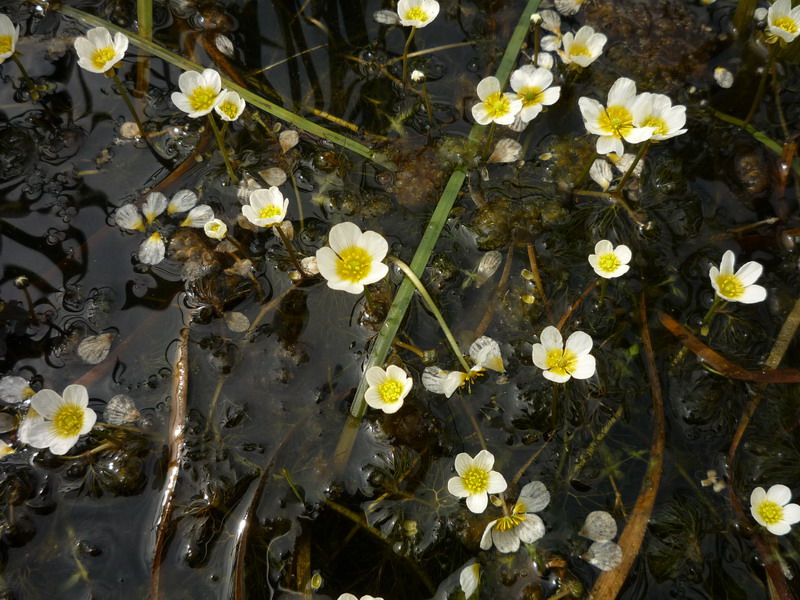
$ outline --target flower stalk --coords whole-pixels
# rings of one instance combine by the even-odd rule
[[[143,124],[124,86],[118,77],[115,70],[113,68],[108,71],[110,77],[113,81],[125,103],[128,109],[132,115],[137,125],[139,131],[139,135],[143,138],[145,138],[145,133]]]
[[[22,63],[15,52],[11,56],[21,73],[26,85],[28,88],[31,99],[34,101],[38,100],[40,96],[38,86],[33,81],[28,74]]]
[[[281,239],[288,252],[290,259],[302,278],[307,278],[308,274],[303,269],[292,246],[290,241],[281,227],[280,224],[275,224],[273,229]]]
[[[634,172],[638,164],[649,148],[652,143],[652,139],[648,139],[642,144],[630,166],[616,187],[614,191],[621,192],[630,177]]]
[[[413,40],[417,27],[413,26],[410,31],[404,47],[402,65],[402,80],[403,86],[407,86],[408,76],[408,54],[412,40]]]
[[[224,140],[212,113],[208,113],[208,118],[218,146],[222,154],[228,174],[233,184],[234,185],[238,185],[239,181],[234,172],[230,158],[225,145]]]
[[[768,76],[772,70],[776,59],[779,46],[777,42],[770,46],[767,64],[764,68],[756,93],[749,111],[744,121],[744,126],[749,125],[757,110],[764,93]]]

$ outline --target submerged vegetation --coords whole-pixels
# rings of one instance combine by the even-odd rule
[[[800,9],[790,1],[590,0],[297,2],[151,0],[75,3],[0,3],[0,170],[3,279],[0,283],[0,591],[7,598],[186,598],[491,599],[791,598],[800,566],[800,453],[797,330],[800,314],[797,130]]]

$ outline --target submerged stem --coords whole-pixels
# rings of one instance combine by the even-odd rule
[[[124,86],[113,69],[110,69],[111,77],[115,84],[128,109],[132,115],[136,123],[139,130],[139,135],[143,138],[145,138],[145,134],[143,125],[136,111]]]
[[[235,174],[221,133],[217,125],[214,117],[212,113],[208,113],[208,118],[218,146],[223,156],[228,174],[233,184],[238,185],[239,181]]]
[[[638,164],[649,148],[653,141],[652,138],[643,143],[630,166],[614,190],[616,192],[621,192],[630,177],[634,172]]]
[[[36,85],[33,81],[29,76],[26,70],[15,52],[11,56],[17,66],[20,70],[24,80],[28,88],[31,99],[35,101],[39,99],[39,93]]]
[[[749,124],[754,116],[757,110],[763,95],[766,86],[766,82],[770,72],[771,72],[777,55],[777,49],[779,48],[779,44],[777,42],[771,45],[769,52],[768,60],[763,72],[755,95],[749,111],[744,121],[745,126]]]
[[[402,80],[403,86],[406,86],[407,82],[408,68],[408,51],[415,34],[417,28],[413,25],[408,36],[406,43],[404,47],[403,55]]]
[[[291,261],[303,279],[309,276],[307,275],[303,269],[292,246],[290,241],[280,226],[280,224],[272,226],[282,240],[289,254]]]

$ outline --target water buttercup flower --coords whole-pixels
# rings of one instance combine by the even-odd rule
[[[579,379],[587,379],[595,373],[595,358],[590,354],[593,344],[592,338],[588,334],[578,331],[570,335],[565,344],[559,330],[552,326],[547,326],[543,331],[540,337],[541,343],[533,344],[532,355],[533,363],[543,370],[543,375],[546,379],[560,383],[568,381],[572,377]]]
[[[682,105],[673,106],[669,97],[662,94],[643,93],[639,96],[644,99],[644,116],[639,125],[643,127],[653,127],[651,139],[658,141],[668,139],[684,133],[688,130],[683,128],[686,122],[686,107]]]
[[[178,82],[181,92],[173,92],[171,96],[172,102],[181,110],[187,113],[189,117],[196,118],[210,113],[221,100],[224,94],[221,87],[221,79],[219,73],[212,69],[205,69],[202,73],[188,71],[181,74]]]
[[[227,233],[228,227],[222,220],[215,218],[209,221],[203,226],[204,232],[211,239],[221,240],[225,238]]]
[[[78,57],[78,65],[88,71],[95,73],[104,73],[110,69],[123,58],[130,40],[122,32],[117,32],[112,39],[111,35],[105,27],[98,27],[88,31],[85,37],[76,38],[74,44]]]
[[[502,553],[517,552],[520,542],[533,543],[542,537],[545,532],[545,525],[539,516],[534,513],[544,509],[550,501],[550,495],[543,483],[538,481],[532,481],[522,488],[519,498],[512,508],[509,514],[488,523],[483,533],[480,543],[481,549],[488,550],[493,545]]]
[[[432,393],[443,394],[449,398],[456,390],[468,381],[473,381],[488,369],[500,372],[505,372],[505,370],[499,345],[497,341],[487,336],[482,336],[472,343],[468,353],[474,364],[468,373],[461,371],[446,371],[434,366],[425,368],[422,377],[422,383],[424,388]]]
[[[751,494],[750,501],[751,505],[750,509],[753,517],[759,524],[767,528],[769,532],[775,535],[786,535],[790,530],[792,525],[800,521],[800,506],[790,502],[792,495],[791,491],[787,486],[779,484],[771,486],[767,492],[761,487],[756,487]]]
[[[85,386],[73,384],[66,387],[63,393],[63,397],[52,390],[46,389],[40,391],[31,398],[31,407],[43,419],[32,425],[27,435],[28,443],[36,448],[49,448],[53,454],[63,455],[75,444],[80,436],[90,432],[96,421],[96,414],[88,405],[88,394]]]
[[[459,453],[455,460],[455,467],[458,475],[448,480],[448,489],[450,493],[459,498],[465,497],[467,506],[472,513],[482,513],[486,508],[488,501],[488,494],[502,493],[507,487],[506,479],[500,473],[492,470],[494,462],[494,456],[486,450],[482,450],[473,458],[467,453]]]
[[[565,33],[562,40],[563,48],[557,51],[562,60],[566,64],[576,64],[582,67],[587,67],[601,55],[607,38],[604,34],[595,32],[593,28],[589,26],[582,26],[574,36],[571,32]]]
[[[615,248],[609,240],[601,240],[595,245],[594,254],[588,255],[588,261],[596,273],[601,277],[608,279],[618,277],[626,273],[630,268],[628,264],[632,256],[630,249],[625,245],[620,245]]]
[[[434,20],[438,14],[440,9],[439,3],[435,0],[399,0],[397,10],[401,25],[406,26],[411,26],[419,28],[424,27]]]
[[[637,96],[635,83],[627,78],[619,78],[612,86],[608,95],[608,106],[604,108],[598,101],[584,96],[579,99],[579,105],[587,132],[599,136],[596,147],[598,154],[606,154],[613,152],[621,156],[624,152],[623,139],[634,144],[642,142],[651,137],[654,128],[638,126],[646,116],[646,98]]]
[[[15,26],[9,17],[0,13],[0,64],[10,57],[14,54],[19,35],[19,25]]]
[[[537,68],[532,65],[526,65],[510,74],[510,86],[516,93],[518,99],[522,101],[522,107],[519,113],[519,118],[526,123],[533,119],[542,111],[543,107],[554,104],[560,96],[560,87],[550,87],[554,78],[551,72],[545,68]]]
[[[253,191],[249,197],[249,204],[242,206],[242,213],[252,224],[262,227],[269,227],[278,224],[285,218],[288,208],[289,200],[285,198],[277,187],[273,186],[267,189],[258,189]]]
[[[769,7],[767,15],[767,28],[770,34],[779,38],[786,43],[791,43],[800,33],[800,6],[792,8],[791,0],[778,0]]]
[[[747,262],[734,273],[733,271],[735,260],[734,253],[728,249],[723,256],[719,270],[714,266],[710,267],[709,276],[716,295],[725,300],[749,304],[763,301],[766,297],[767,292],[765,288],[754,283],[760,277],[763,271],[763,266],[754,261]]]
[[[373,231],[362,232],[358,226],[348,221],[333,226],[329,234],[328,246],[319,249],[316,253],[318,268],[330,288],[356,294],[363,293],[365,285],[377,282],[387,275],[389,267],[382,262],[388,252],[388,243],[381,235]]]
[[[214,110],[220,117],[223,121],[236,121],[242,113],[246,105],[245,99],[244,101],[236,91],[225,91],[218,103],[214,106]]]
[[[491,76],[482,80],[477,87],[477,94],[481,101],[472,107],[472,114],[477,123],[485,125],[493,122],[502,125],[509,125],[513,123],[516,116],[522,108],[522,101],[513,94],[502,92],[499,81],[496,77]]]
[[[397,412],[403,406],[403,401],[412,388],[413,381],[401,367],[391,365],[384,369],[375,365],[367,370],[365,374],[369,387],[365,394],[365,400],[370,407],[381,410],[385,413],[390,414]]]

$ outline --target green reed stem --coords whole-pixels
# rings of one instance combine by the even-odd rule
[[[40,95],[37,86],[29,76],[21,61],[19,59],[16,52],[11,55],[14,61],[19,69],[26,84],[28,88],[31,99],[35,101],[39,99]]]
[[[433,127],[434,125],[434,118],[426,83],[423,79],[421,86],[424,102],[430,126]]]
[[[407,86],[408,64],[408,52],[410,48],[411,43],[413,39],[417,28],[413,25],[412,27],[405,44],[403,53],[402,74],[402,80],[403,86]]]
[[[114,68],[110,69],[111,77],[126,105],[137,125],[140,137],[145,138],[145,133],[143,125],[138,115],[124,86],[118,77]]]
[[[764,68],[756,93],[749,111],[744,121],[744,125],[749,125],[757,110],[764,93],[768,76],[774,65],[779,47],[779,43],[775,41],[770,47],[767,64]]]
[[[639,149],[632,163],[614,190],[616,192],[621,192],[630,177],[634,172],[638,164],[649,148],[654,140],[649,139],[643,143]]]
[[[208,113],[208,119],[214,134],[218,146],[222,154],[229,177],[234,185],[238,185],[239,181],[234,172],[230,158],[225,145],[224,139],[216,123],[216,121],[212,113]]]
[[[273,230],[277,232],[288,252],[291,261],[303,279],[309,276],[303,269],[292,246],[290,241],[280,226],[280,224],[273,226]]]

